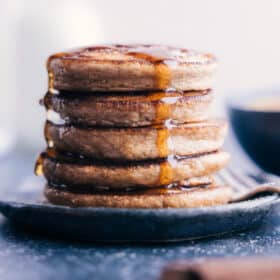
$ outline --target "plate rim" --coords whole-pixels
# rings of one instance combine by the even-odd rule
[[[146,215],[162,216],[166,215],[170,216],[172,214],[178,216],[197,216],[207,214],[212,214],[221,212],[225,213],[233,211],[252,210],[259,207],[272,206],[276,204],[280,203],[280,196],[276,194],[270,194],[262,197],[240,202],[232,203],[221,205],[200,207],[194,208],[118,208],[96,207],[76,207],[76,208],[67,206],[38,203],[19,202],[11,200],[0,200],[0,212],[6,216],[4,212],[4,208],[11,208],[16,211],[24,209],[28,209],[44,211],[52,211],[57,213],[72,214],[88,215],[93,214],[113,214],[120,215],[124,214],[137,215],[137,216],[141,215],[145,216]]]

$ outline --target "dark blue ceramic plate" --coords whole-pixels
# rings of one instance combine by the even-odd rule
[[[68,239],[92,241],[116,241],[157,242],[178,241],[201,238],[223,234],[231,232],[245,230],[260,225],[273,210],[275,205],[279,202],[278,195],[269,195],[248,201],[239,203],[235,203],[222,206],[186,209],[123,209],[101,208],[73,208],[58,206],[54,206],[47,203],[43,203],[41,195],[42,189],[38,188],[38,184],[42,185],[42,182],[35,182],[31,181],[30,186],[35,184],[37,188],[20,186],[16,192],[8,195],[0,201],[0,210],[8,219],[24,228],[38,231],[46,235],[55,237],[61,239]]]

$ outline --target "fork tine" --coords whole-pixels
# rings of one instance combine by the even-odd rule
[[[221,178],[224,183],[230,186],[237,192],[243,192],[247,190],[247,187],[242,184],[234,177],[232,175],[230,172],[228,172],[227,168],[220,171],[219,174]]]
[[[252,188],[256,186],[257,184],[257,182],[253,180],[253,179],[248,176],[245,175],[240,169],[235,170],[234,168],[230,167],[227,168],[227,169],[230,174],[241,184],[245,187],[248,188]]]
[[[279,184],[280,182],[280,176],[275,175],[270,173],[262,172],[259,174],[261,178],[267,182],[271,182]]]
[[[215,181],[218,185],[226,185],[227,184],[224,180],[222,176],[218,173],[214,175],[216,176],[214,177]]]

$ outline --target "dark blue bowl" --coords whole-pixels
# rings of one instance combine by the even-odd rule
[[[280,98],[280,87],[279,90],[272,90],[268,89],[254,92],[249,95],[236,97],[228,101],[229,116],[233,130],[238,140],[251,159],[261,168],[267,171],[280,175],[280,107],[278,111],[269,111],[250,108],[250,104],[259,98],[270,97]]]

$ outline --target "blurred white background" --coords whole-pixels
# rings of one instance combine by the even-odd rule
[[[112,0],[0,0],[0,25],[1,33],[0,56],[1,66],[0,81],[1,85],[0,98],[0,150],[4,142],[3,129],[17,136],[18,145],[25,148],[40,151],[44,145],[42,129],[45,116],[43,108],[38,105],[38,100],[45,94],[47,87],[47,74],[45,68],[45,61],[49,54],[65,49],[83,45],[96,44],[104,42],[139,42],[162,43],[209,51],[217,55],[221,64],[219,72],[217,89],[219,98],[233,92],[235,88],[245,88],[270,87],[279,83],[280,47],[279,29],[280,25],[280,2],[276,0],[237,0],[233,1],[213,0],[209,1],[195,0],[144,0],[138,1],[120,0],[116,1]],[[215,111],[222,112],[222,107],[218,104]]]

